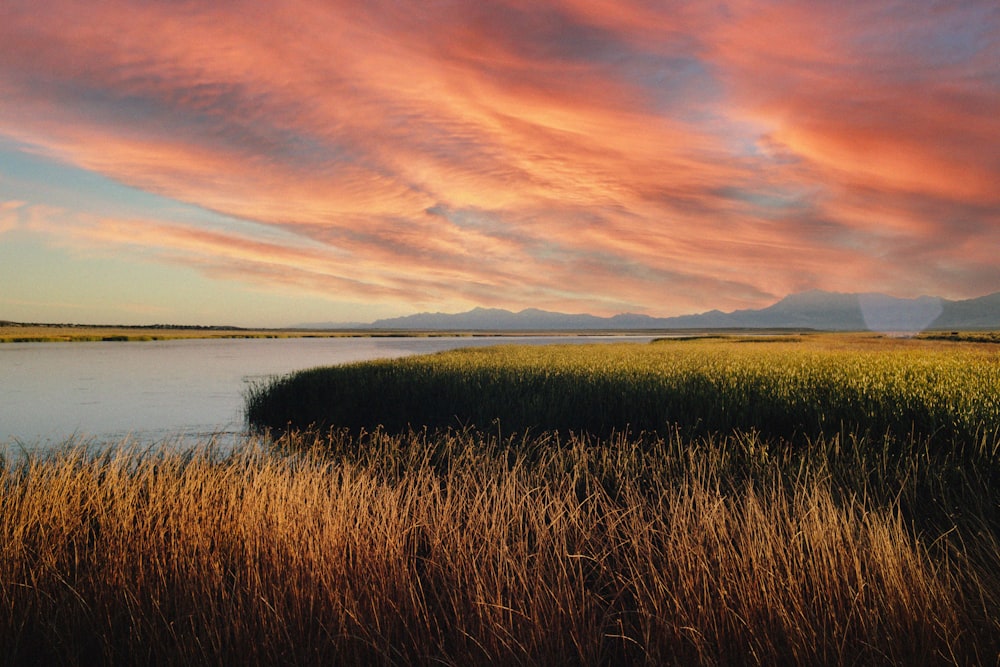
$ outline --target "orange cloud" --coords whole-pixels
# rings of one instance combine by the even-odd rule
[[[19,210],[25,206],[25,202],[13,200],[7,201],[0,201],[0,235],[7,231],[13,230],[19,223]]]
[[[127,185],[248,222],[220,232],[143,215],[130,222],[96,213],[73,230],[47,230],[85,244],[122,244],[220,276],[429,306],[534,305],[609,313],[623,308],[666,314],[709,308],[760,306],[790,291],[812,288],[969,296],[996,289],[1000,276],[986,250],[997,242],[1000,109],[1000,15],[986,3],[871,2],[857,7],[796,1],[656,4],[599,0],[420,4],[299,1],[198,4],[116,2],[82,4],[59,0],[42,5],[15,0],[0,12],[0,136]],[[262,242],[256,226],[278,230],[287,243]]]

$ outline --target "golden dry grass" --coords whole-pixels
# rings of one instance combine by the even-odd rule
[[[336,433],[287,438],[270,449],[253,442],[229,455],[208,448],[186,453],[115,448],[94,456],[77,446],[50,457],[8,460],[0,476],[0,658],[12,663],[265,664],[995,664],[1000,647],[1000,568],[995,503],[952,521],[945,515],[918,525],[906,501],[929,473],[921,464],[883,462],[882,478],[870,484],[874,463],[854,474],[843,442],[817,442],[807,451],[777,455],[751,433],[690,441],[678,435],[649,442],[618,435],[606,441],[550,436],[504,440],[470,431],[397,435]],[[970,472],[962,478],[974,494],[990,483]]]

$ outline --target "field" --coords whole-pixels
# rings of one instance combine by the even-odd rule
[[[621,331],[556,332],[548,331],[493,331],[479,330],[457,331],[372,329],[254,329],[220,326],[187,326],[165,325],[133,326],[62,324],[31,324],[0,321],[0,343],[103,342],[139,342],[163,340],[229,338],[319,338],[346,337],[350,338],[449,337],[485,337],[501,339],[505,337],[529,335],[535,336],[572,337],[580,335],[620,335],[630,333],[646,335],[646,331],[633,332]]]
[[[664,340],[650,344],[480,349],[311,371],[256,388],[247,399],[252,422],[282,430],[255,438],[236,451],[70,447],[49,457],[10,458],[0,473],[0,653],[8,662],[198,664],[999,664],[1000,641],[1000,350],[996,345],[839,335],[749,339]]]
[[[312,332],[302,332],[290,330],[256,330],[225,327],[194,327],[148,326],[137,327],[6,323],[0,322],[0,343],[57,342],[112,342],[169,340],[199,338],[272,338],[309,335],[337,335],[336,333]]]
[[[954,450],[995,444],[1000,426],[1000,347],[995,345],[949,344],[861,335],[821,335],[763,338],[662,339],[650,345],[507,347],[458,350],[440,354],[306,371],[259,388],[247,400],[250,423],[269,428],[328,426],[371,429],[380,424],[393,432],[412,428],[474,426],[511,433],[553,430],[605,435],[626,430],[660,432],[677,427],[690,434],[753,430],[772,438],[800,441],[823,435],[926,435]]]
[[[137,342],[163,340],[225,338],[269,338],[390,337],[471,335],[470,333],[410,332],[375,330],[277,329],[250,329],[233,327],[152,325],[136,327],[62,324],[23,324],[0,321],[0,343],[91,342]],[[501,334],[482,334],[500,336]]]

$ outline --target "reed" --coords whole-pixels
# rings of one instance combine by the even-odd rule
[[[53,453],[7,456],[0,468],[0,660],[8,664],[680,664],[995,664],[1000,654],[1000,358],[995,347],[854,337],[805,337],[767,341],[709,339],[641,345],[507,347],[316,370],[257,387],[248,397],[248,415],[261,432],[234,449],[70,445]]]
[[[849,433],[904,440],[912,435],[925,436],[937,446],[966,450],[972,458],[1000,447],[1000,359],[996,346],[972,346],[863,337],[827,336],[780,343],[725,338],[610,345],[514,346],[458,350],[432,355],[306,370],[255,388],[247,398],[248,422],[269,429],[339,426],[368,430],[380,426],[399,433],[409,428],[474,426],[517,434],[527,429],[607,435],[616,431],[664,433],[679,426],[692,436],[749,429],[794,442]]]
[[[252,442],[227,454],[208,446],[195,451],[68,448],[51,455],[8,458],[0,474],[0,658],[10,664],[632,664],[992,664],[1000,651],[1000,560],[997,486],[989,473],[935,453],[907,460],[882,455],[878,442],[817,439],[799,448],[779,447],[750,431],[692,439],[677,431],[658,437],[529,435],[503,436],[472,430],[351,433],[342,429]],[[944,505],[932,520],[917,521],[921,488],[940,483]],[[946,485],[939,467],[950,462],[957,471]]]

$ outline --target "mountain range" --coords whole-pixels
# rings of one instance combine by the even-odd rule
[[[319,324],[299,325],[308,328],[359,328],[385,330],[506,331],[632,330],[653,329],[807,329],[841,331],[917,332],[928,329],[941,330],[1000,329],[1000,292],[968,300],[952,300],[929,296],[907,299],[876,293],[841,293],[813,290],[790,295],[768,307],[724,312],[717,310],[674,317],[655,317],[629,313],[606,317],[583,314],[569,314],[533,309],[516,312],[500,309],[477,308],[463,313],[422,313],[401,317],[377,320],[369,324]]]

